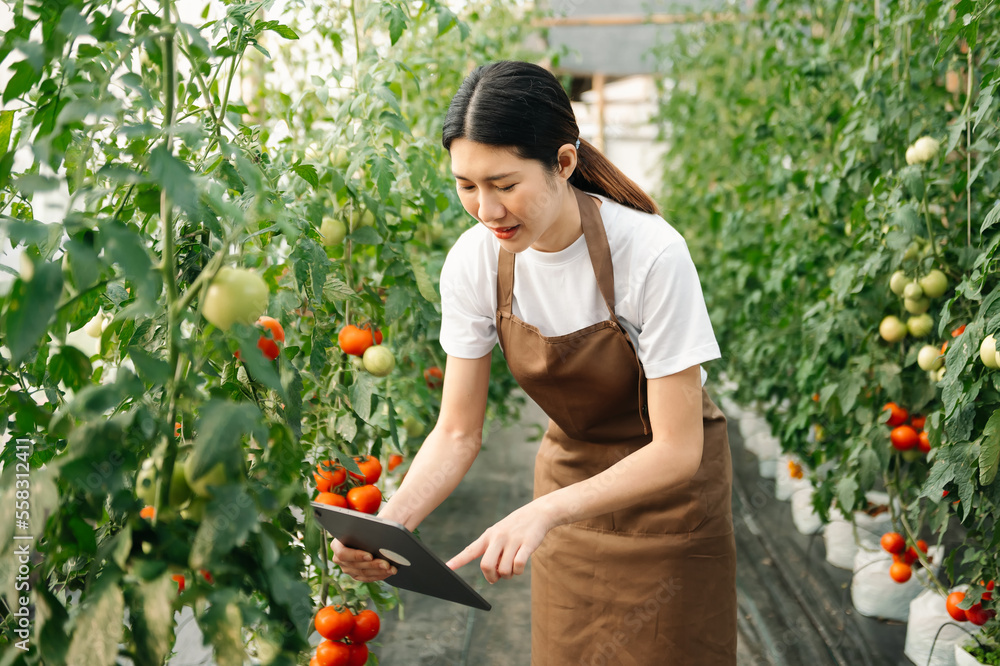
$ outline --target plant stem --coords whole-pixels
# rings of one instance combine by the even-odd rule
[[[971,118],[967,118],[967,123],[966,144],[967,152],[966,158],[967,176],[966,190],[967,208],[967,247],[971,247],[971,185],[970,178],[972,170],[971,159],[971,145],[972,125]],[[971,111],[971,101],[973,93],[973,61],[972,48],[969,46],[967,54],[967,83],[966,100],[964,105],[966,114]]]
[[[163,507],[169,506],[169,492],[177,451],[177,443],[173,428],[176,418],[176,398],[182,369],[179,363],[180,331],[178,311],[173,307],[178,298],[172,204],[165,188],[161,192],[161,213],[163,241],[162,271],[167,290],[167,329],[169,364],[172,370],[172,378],[166,387],[167,403],[167,428],[163,436],[165,449],[161,467],[157,476],[155,521],[160,519]],[[163,126],[165,133],[165,147],[168,154],[172,153],[172,127],[175,109],[175,65],[174,32],[171,20],[171,0],[161,0],[161,9],[165,26],[163,39],[164,93],[164,109]]]

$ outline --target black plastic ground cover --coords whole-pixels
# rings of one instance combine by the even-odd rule
[[[903,654],[906,624],[863,617],[853,609],[850,597],[851,572],[827,564],[822,535],[806,536],[795,530],[789,503],[775,499],[774,482],[759,476],[757,457],[745,449],[735,420],[730,418],[729,431],[734,469],[733,506],[738,555],[737,579],[739,612],[740,665],[807,666],[891,666],[912,664]]]

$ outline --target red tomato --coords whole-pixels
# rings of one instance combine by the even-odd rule
[[[955,329],[951,332],[951,334],[953,338],[957,337],[962,334],[965,330],[967,326],[963,324],[959,327]]]
[[[350,508],[363,513],[374,514],[378,509],[381,503],[381,493],[379,489],[373,485],[368,484],[349,489],[346,500]]]
[[[996,615],[996,611],[989,609],[984,609],[981,603],[977,602],[965,611],[967,617],[969,621],[978,626],[982,626],[983,625]]]
[[[900,451],[904,451],[912,449],[918,445],[919,441],[918,433],[910,426],[906,425],[901,425],[894,428],[890,433],[890,437],[893,447]]]
[[[926,431],[921,431],[918,435],[918,450],[924,453],[929,453],[931,449],[931,443],[930,445],[929,437]]]
[[[426,369],[423,374],[425,382],[429,389],[434,390],[441,388],[443,384],[443,371],[437,366],[433,366]]]
[[[390,472],[400,465],[403,461],[403,456],[399,454],[390,454],[388,461],[388,468]]]
[[[984,585],[987,591],[982,594],[981,598],[985,601],[992,600],[993,595],[992,592],[995,586],[995,582],[991,579],[988,583],[980,581],[982,585]]]
[[[959,604],[965,599],[965,592],[960,591],[956,591],[949,594],[946,601],[946,608],[949,615],[955,620],[959,622],[967,621],[966,610],[959,608]]]
[[[915,429],[919,431],[924,429],[926,420],[926,415],[915,415],[910,420],[910,425]]]
[[[377,331],[373,337],[370,326],[367,324],[360,328],[353,325],[348,325],[342,328],[338,335],[338,344],[345,353],[356,356],[362,356],[369,347],[376,343],[381,343],[382,337],[381,333]]]
[[[348,636],[355,627],[355,618],[349,608],[338,606],[326,606],[317,612],[314,622],[317,632],[326,639],[333,641],[338,641]]]
[[[314,500],[318,503],[325,504],[342,508],[348,508],[348,503],[345,496],[329,492],[320,492]]]
[[[347,666],[349,662],[350,651],[348,646],[343,643],[325,640],[317,646],[316,653],[316,659],[319,666]]]
[[[353,644],[349,645],[350,653],[348,662],[348,666],[363,666],[368,662],[369,650],[366,644],[361,643],[359,644]]]
[[[366,609],[362,611],[355,616],[355,626],[348,638],[354,643],[365,643],[375,638],[379,632],[380,628],[380,620],[378,616],[374,611]]]
[[[201,574],[209,584],[214,584],[214,578],[210,572],[206,569],[200,569],[199,571]]]
[[[378,459],[370,455],[366,456],[356,456],[354,459],[358,466],[361,473],[360,477],[357,473],[350,472],[351,476],[359,480],[363,480],[368,484],[374,484],[379,479],[382,472],[382,465]]]
[[[347,477],[346,469],[337,461],[327,460],[317,464],[317,472],[313,474],[317,484],[317,489],[322,492],[331,490],[343,484]],[[327,487],[321,487],[321,483]]]
[[[891,427],[895,427],[901,425],[906,422],[909,416],[907,411],[893,402],[887,402],[884,406],[882,411],[890,411],[890,415],[885,424]]]
[[[895,562],[891,565],[889,573],[892,579],[898,583],[905,583],[912,577],[912,569],[910,565],[903,562]]]
[[[916,546],[921,552],[928,553],[928,545],[926,541],[921,539],[916,541]]]
[[[890,532],[884,534],[881,538],[880,542],[883,549],[892,554],[902,554],[905,550],[905,540],[898,532]]]
[[[913,564],[919,560],[919,556],[916,550],[913,546],[910,546],[903,555],[903,560],[905,564],[909,565]]]
[[[172,578],[178,585],[178,594],[182,593],[185,588],[185,578],[183,574],[173,574]]]

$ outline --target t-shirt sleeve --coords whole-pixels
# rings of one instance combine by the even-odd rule
[[[440,286],[442,305],[442,320],[439,341],[446,354],[460,358],[475,359],[490,353],[497,342],[497,336],[494,316],[496,309],[495,266],[463,236],[449,252],[442,268]]]
[[[721,354],[708,313],[696,268],[685,243],[678,241],[669,244],[655,259],[645,279],[641,303],[641,324],[639,336],[639,355],[647,378],[663,377],[711,360],[721,358]]]

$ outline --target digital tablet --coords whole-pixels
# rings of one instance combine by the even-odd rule
[[[488,611],[492,606],[464,580],[431,551],[411,532],[401,524],[372,515],[338,507],[312,502],[315,518],[333,536],[349,547],[368,552],[376,558],[385,559],[396,567],[397,573],[386,578],[385,582],[393,586]]]

